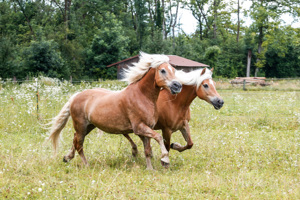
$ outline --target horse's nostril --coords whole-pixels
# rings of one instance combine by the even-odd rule
[[[181,83],[180,83],[176,81],[172,81],[172,83],[170,87],[172,94],[175,94],[180,92],[182,88],[182,87]]]
[[[221,99],[218,99],[218,103],[221,105],[225,104],[223,103],[225,102]]]
[[[173,87],[179,89],[183,86],[178,82],[174,81],[173,83]]]

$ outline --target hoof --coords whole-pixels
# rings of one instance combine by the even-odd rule
[[[156,171],[152,168],[154,167],[147,167],[146,170],[149,171]]]
[[[134,157],[137,157],[137,153],[132,153],[133,158]]]
[[[161,161],[162,166],[166,168],[166,169],[169,168],[170,163],[169,158],[170,157],[165,156],[167,157],[162,158]]]
[[[137,157],[138,153],[138,152],[137,148],[136,150],[132,149],[132,155],[133,157]]]
[[[153,154],[151,150],[150,157],[151,158],[153,158]]]
[[[170,164],[168,163],[164,163],[166,162],[161,161],[162,166],[167,169],[168,169]]]
[[[68,161],[69,163],[69,159],[66,158],[66,156],[63,157],[63,162],[67,163]]]
[[[172,143],[171,146],[171,148],[175,150],[178,150],[183,147],[178,143],[174,142],[176,143]]]

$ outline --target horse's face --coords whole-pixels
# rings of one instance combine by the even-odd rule
[[[156,68],[155,81],[157,86],[169,90],[172,94],[176,94],[180,92],[182,88],[182,84],[179,82],[175,76],[175,69],[168,63],[164,63],[162,64]]]
[[[198,97],[213,105],[216,110],[218,110],[223,107],[224,102],[222,98],[218,93],[216,90],[215,83],[212,79],[207,79],[203,81],[199,87],[196,92]]]

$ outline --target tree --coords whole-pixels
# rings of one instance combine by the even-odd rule
[[[204,7],[208,2],[208,0],[190,0],[190,2],[188,3],[186,3],[188,7],[192,12],[193,16],[197,19],[199,28],[199,31],[200,39],[203,40],[203,26],[205,26],[209,32],[210,28],[210,25],[207,18],[208,18],[208,13],[205,13]]]
[[[240,0],[237,0],[237,40],[236,38],[237,42],[239,42],[240,27]]]
[[[146,23],[146,14],[147,10],[145,6],[146,4],[145,0],[134,0],[134,7],[136,14],[135,12],[135,16],[136,30],[139,43],[139,47],[142,48],[145,35],[145,30],[147,26]]]
[[[14,60],[16,55],[14,46],[10,39],[11,38],[1,37],[0,40],[0,78],[4,78],[11,77],[15,76],[17,72],[16,70],[17,70],[13,65],[13,60]]]
[[[100,29],[96,35],[95,35],[91,45],[87,51],[86,55],[87,55],[86,65],[88,73],[90,77],[108,79],[116,79],[116,72],[115,68],[107,68],[106,66],[113,63],[125,58],[129,55],[126,54],[126,49],[128,45],[128,39],[123,33],[123,28],[120,22],[115,18],[113,14],[107,14],[107,19],[110,18],[110,21],[106,21],[106,28]]]
[[[59,51],[58,53],[58,44],[52,40],[49,41],[42,39],[38,41],[32,41],[29,47],[25,47],[22,53],[21,57],[20,68],[23,68],[22,79],[27,75],[32,75],[36,76],[40,74],[51,77],[66,78],[69,74],[69,70],[64,66],[64,62],[61,56]]]
[[[256,40],[258,45],[257,55],[257,59],[255,64],[256,68],[255,72],[255,76],[257,76],[259,69],[263,68],[266,62],[265,59],[265,52],[268,50],[263,48],[263,43],[265,38],[265,34],[274,26],[278,26],[280,22],[280,16],[284,13],[292,13],[295,15],[299,15],[299,11],[296,5],[300,5],[298,0],[285,1],[277,0],[270,1],[268,0],[253,0],[252,5],[250,11],[250,15],[254,21],[252,27],[256,29],[257,36]]]
[[[280,29],[276,29],[267,35],[266,41],[264,45],[268,46],[265,56],[266,62],[264,70],[267,77],[276,77],[280,78],[293,77],[300,77],[300,39],[295,31],[290,27]]]
[[[217,64],[218,65],[217,61],[218,63],[218,56],[220,55],[221,51],[221,49],[217,46],[210,46],[212,47],[208,47],[205,51],[205,55],[204,56],[206,63],[210,65],[210,67],[212,67],[216,68]]]
[[[254,40],[255,34],[250,30],[252,29],[247,29],[246,32],[244,39],[245,47],[247,54],[247,62],[246,73],[246,77],[250,77],[251,62],[253,54],[255,47],[254,48],[255,44]]]

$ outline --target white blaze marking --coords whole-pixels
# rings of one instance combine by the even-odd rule
[[[172,68],[169,64],[168,67],[169,69],[172,73]]]
[[[209,79],[209,83],[215,88],[214,84],[212,80],[213,79]]]

